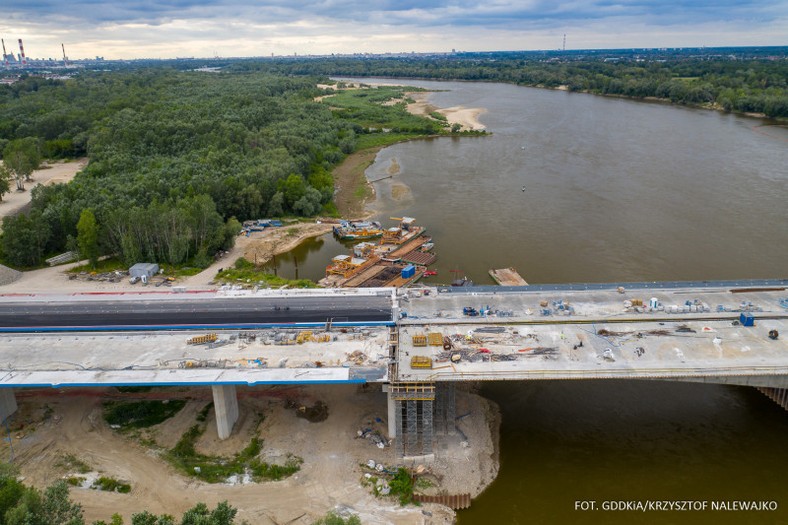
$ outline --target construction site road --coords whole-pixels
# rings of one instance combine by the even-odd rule
[[[197,326],[213,327],[266,324],[340,323],[392,322],[392,304],[390,296],[316,297],[293,296],[289,297],[221,298],[159,301],[155,300],[101,300],[89,301],[33,302],[17,301],[0,303],[0,331],[34,331],[45,328],[150,326],[154,327]]]

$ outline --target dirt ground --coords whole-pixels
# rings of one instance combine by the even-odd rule
[[[26,483],[42,488],[62,477],[79,474],[63,460],[71,454],[92,469],[85,477],[109,476],[131,484],[130,494],[107,493],[84,488],[72,488],[70,497],[84,506],[86,520],[107,519],[117,511],[128,521],[133,513],[146,509],[155,513],[179,514],[201,501],[212,507],[224,500],[239,509],[238,519],[254,524],[309,524],[332,509],[349,509],[366,524],[451,524],[455,513],[443,506],[430,505],[402,507],[392,498],[376,498],[360,483],[366,470],[361,465],[371,460],[388,465],[396,465],[392,446],[381,450],[365,439],[357,438],[357,431],[371,426],[385,431],[386,399],[378,386],[327,385],[310,387],[238,388],[240,415],[230,439],[218,441],[213,410],[209,412],[207,429],[197,445],[198,452],[227,456],[244,448],[255,433],[263,439],[262,456],[269,462],[283,461],[289,452],[304,459],[300,472],[279,482],[208,484],[182,475],[159,457],[160,451],[173,446],[181,434],[194,424],[197,413],[212,399],[209,388],[165,388],[142,394],[123,394],[128,398],[183,398],[189,401],[180,413],[146,433],[159,447],[140,444],[140,439],[111,429],[102,418],[101,407],[106,395],[117,399],[114,389],[32,390],[16,393],[20,409],[12,418],[12,441],[14,456]],[[470,414],[459,421],[460,434],[452,437],[439,437],[436,462],[432,466],[433,492],[478,494],[497,475],[497,408],[479,396],[457,390],[457,414]],[[310,405],[320,399],[328,405],[329,414],[326,420],[315,424],[296,416],[294,409],[285,407],[287,399]],[[5,458],[10,454],[6,440],[0,448]]]
[[[11,182],[11,191],[3,196],[0,202],[0,218],[16,213],[25,207],[31,201],[31,190],[35,187],[41,184],[47,185],[59,183],[67,183],[82,169],[87,165],[87,159],[82,158],[68,162],[55,162],[50,164],[44,163],[41,169],[34,171],[31,176],[32,182],[25,182],[25,191],[17,191],[15,181]]]
[[[374,197],[374,190],[371,184],[366,180],[365,171],[374,161],[378,153],[383,147],[376,147],[358,151],[347,156],[340,165],[334,168],[333,173],[336,191],[334,199],[341,216],[347,219],[359,219],[367,216],[366,206]],[[364,196],[358,195],[359,188],[364,188]]]

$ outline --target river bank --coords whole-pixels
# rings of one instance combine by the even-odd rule
[[[408,95],[415,101],[407,105],[408,112],[414,115],[430,118],[432,113],[442,114],[450,125],[458,124],[462,130],[475,131],[482,131],[487,128],[479,121],[479,116],[486,112],[486,108],[468,108],[461,105],[444,108],[438,107],[429,103],[430,92],[409,92]]]

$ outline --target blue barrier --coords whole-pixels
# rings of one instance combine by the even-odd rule
[[[280,328],[317,328],[326,326],[326,322],[309,322],[305,323],[256,323],[234,324],[166,325],[117,325],[95,326],[54,326],[32,327],[0,327],[0,333],[60,332],[101,332],[124,331],[167,331],[204,330],[254,330]],[[369,321],[367,322],[332,322],[331,327],[359,327],[392,326],[397,324],[393,321]]]

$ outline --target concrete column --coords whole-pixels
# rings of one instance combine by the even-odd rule
[[[231,435],[233,427],[238,418],[239,412],[235,385],[216,385],[212,387],[214,403],[214,408],[216,416],[217,430],[219,439],[226,439]]]
[[[396,403],[391,394],[388,388],[388,385],[383,385],[383,391],[387,393],[387,415],[388,437],[390,439],[397,439],[396,410]]]
[[[7,418],[13,414],[18,408],[14,393],[11,388],[0,388],[0,423],[4,422]]]

